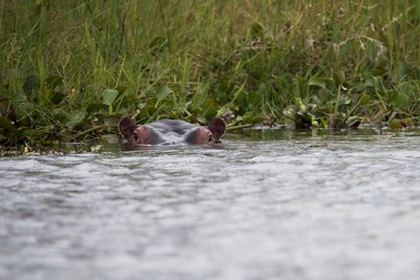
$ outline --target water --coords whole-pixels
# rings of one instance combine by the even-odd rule
[[[259,279],[418,279],[420,272],[420,140],[418,132],[399,134],[307,135],[252,132],[245,137],[232,137],[221,147],[165,147],[132,151],[0,158],[0,279]]]

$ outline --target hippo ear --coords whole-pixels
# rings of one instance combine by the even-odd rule
[[[120,132],[124,137],[126,139],[130,138],[136,128],[136,124],[135,124],[134,120],[132,120],[130,116],[124,116],[119,122],[118,127]]]
[[[221,137],[225,134],[226,126],[226,124],[222,117],[216,117],[216,119],[215,117],[209,126],[208,125],[209,130],[213,133],[213,136],[215,139],[217,143]]]

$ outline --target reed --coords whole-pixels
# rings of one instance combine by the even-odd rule
[[[418,122],[420,107],[420,0],[393,1],[363,0],[314,0],[310,1],[274,0],[173,0],[81,1],[22,0],[0,2],[0,144],[15,145],[61,141],[84,141],[115,133],[115,122],[121,115],[137,113],[138,122],[168,117],[203,123],[218,114],[234,113],[233,125],[294,122],[296,128],[327,127],[333,128],[354,127],[361,123],[398,123],[402,126]]]

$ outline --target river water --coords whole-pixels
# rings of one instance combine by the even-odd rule
[[[420,279],[420,135],[418,131],[399,133],[348,133],[337,135],[302,134],[290,132],[266,132],[252,131],[244,136],[232,136],[220,147],[161,147],[128,151],[124,150],[61,155],[0,157],[0,279],[267,279]]]

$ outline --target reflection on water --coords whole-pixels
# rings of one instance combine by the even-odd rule
[[[0,279],[418,279],[420,268],[420,137],[409,133],[401,136],[368,134],[318,135],[311,136],[289,133],[277,134],[253,131],[246,138],[233,136],[221,147],[165,147],[113,153],[35,156],[0,158]]]

